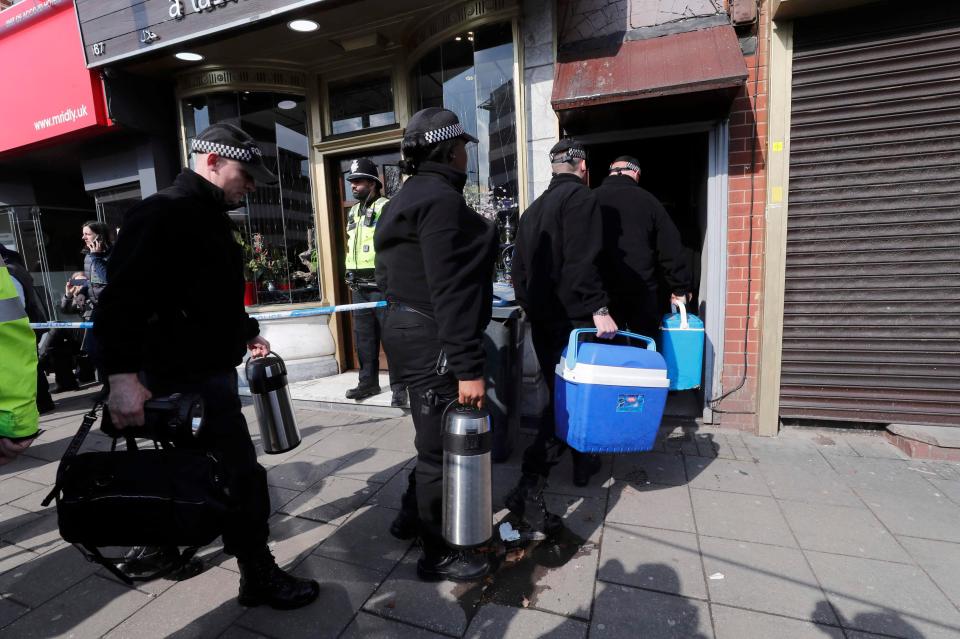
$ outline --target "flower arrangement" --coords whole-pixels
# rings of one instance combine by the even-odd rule
[[[245,268],[245,274],[248,280],[257,281],[262,279],[268,281],[276,279],[278,275],[286,276],[285,261],[281,258],[276,257],[275,253],[265,246],[263,235],[255,232],[252,236],[252,245],[247,245],[243,243],[246,255]]]

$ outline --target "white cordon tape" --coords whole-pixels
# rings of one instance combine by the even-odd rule
[[[379,301],[323,307],[299,309],[294,310],[251,314],[250,317],[262,321],[270,321],[283,319],[324,315],[350,311],[386,307],[387,301]],[[50,329],[57,328],[88,329],[93,327],[93,322],[44,322],[42,323],[30,323],[30,327],[34,329]]]

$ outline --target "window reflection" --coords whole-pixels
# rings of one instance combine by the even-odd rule
[[[468,181],[465,192],[468,203],[485,217],[494,218],[497,213],[516,206],[518,197],[516,118],[513,75],[514,55],[511,24],[505,23],[480,28],[453,36],[449,41],[425,55],[413,69],[414,110],[436,106],[447,108],[455,112],[466,129],[476,135],[480,144],[469,146]]]
[[[396,123],[392,85],[389,73],[341,81],[333,81],[328,84],[328,94],[332,134],[339,134],[392,125]]]
[[[211,124],[225,122],[237,125],[255,138],[263,153],[264,163],[280,177],[277,185],[258,185],[256,191],[247,197],[246,205],[229,213],[240,229],[245,252],[247,288],[245,303],[252,305],[315,301],[320,299],[318,246],[316,236],[309,165],[309,142],[306,128],[307,114],[304,96],[253,91],[213,93],[185,99],[182,106],[188,148],[196,134]]]

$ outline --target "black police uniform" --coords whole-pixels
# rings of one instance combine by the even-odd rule
[[[546,477],[556,459],[565,449],[554,437],[554,371],[573,328],[593,327],[592,314],[609,303],[597,268],[602,246],[602,230],[599,206],[593,193],[577,175],[562,173],[554,175],[547,189],[521,216],[513,256],[512,279],[517,299],[530,321],[533,343],[542,373],[549,389],[550,399],[541,419],[537,437],[524,453],[522,473]],[[577,463],[579,453],[573,451]]]
[[[610,297],[610,311],[618,326],[649,337],[655,337],[659,329],[658,278],[658,267],[672,293],[683,296],[690,290],[690,274],[679,232],[661,203],[629,176],[611,175],[594,191],[602,212],[604,249],[601,270],[604,283]]]
[[[415,474],[416,498],[420,519],[420,533],[426,554],[439,553],[447,546],[442,539],[442,412],[458,395],[458,380],[482,379],[484,363],[483,333],[492,311],[492,284],[497,244],[494,226],[467,206],[462,194],[467,175],[445,164],[425,161],[395,196],[381,218],[375,234],[377,280],[388,300],[383,337],[384,349],[399,380],[408,385],[418,456]]]
[[[247,315],[243,302],[243,256],[222,190],[191,170],[184,170],[171,186],[135,205],[126,215],[108,267],[108,283],[94,312],[94,333],[101,348],[102,364],[107,374],[142,373],[146,387],[156,396],[179,392],[201,393],[205,403],[204,425],[199,434],[201,444],[216,455],[227,475],[227,484],[239,507],[225,527],[223,538],[226,551],[240,557],[266,546],[270,509],[265,470],[260,466],[241,410],[235,368],[243,359],[247,342],[259,334],[258,322]],[[152,283],[159,277],[177,283],[174,295],[158,294]],[[174,236],[169,229],[190,229]]]

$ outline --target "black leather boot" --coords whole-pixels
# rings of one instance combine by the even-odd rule
[[[243,606],[251,607],[266,604],[275,609],[288,610],[302,607],[314,601],[319,596],[319,584],[314,580],[295,577],[278,567],[273,557],[268,550],[256,555],[238,560],[241,575],[238,602]]]
[[[487,557],[477,552],[449,549],[438,554],[424,552],[417,564],[417,574],[423,581],[435,581],[448,580],[458,582],[471,582],[481,579],[490,573],[491,567]]]
[[[534,532],[539,532],[549,536],[559,531],[563,526],[561,518],[547,510],[543,496],[543,490],[546,485],[546,477],[528,473],[523,475],[517,485],[505,497],[505,506]]]
[[[344,395],[348,399],[352,399],[358,401],[377,395],[382,391],[379,385],[359,385],[358,386],[347,390]]]

